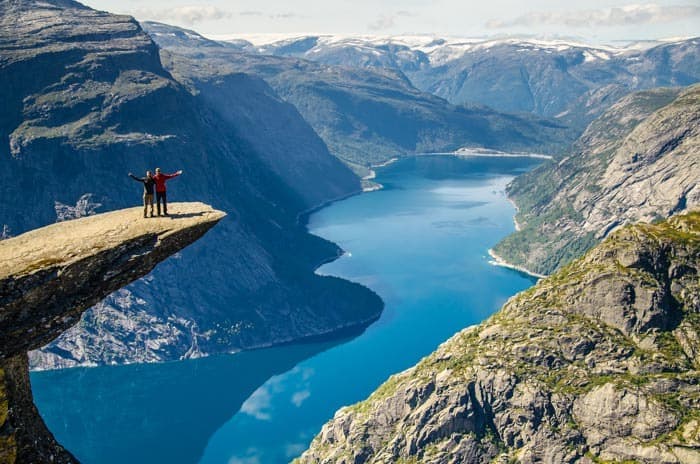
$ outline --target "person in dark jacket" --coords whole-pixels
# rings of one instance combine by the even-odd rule
[[[161,204],[161,199],[163,203],[163,214],[168,217],[167,206],[166,186],[165,184],[167,180],[178,176],[182,174],[182,169],[172,174],[163,174],[160,168],[156,168],[156,173],[153,178],[155,182],[156,199],[157,211],[159,217],[161,214],[161,210],[160,206]]]
[[[146,171],[146,176],[142,178],[136,176],[131,173],[128,174],[131,178],[144,184],[144,188],[143,199],[144,207],[144,211],[143,215],[145,219],[147,216],[147,209],[150,204],[150,216],[153,217],[154,215],[154,191],[156,183],[154,179],[151,174],[151,171]]]

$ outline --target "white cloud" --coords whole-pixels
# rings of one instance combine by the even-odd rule
[[[315,374],[315,370],[313,368],[305,367],[301,370],[302,380],[307,381],[312,378]],[[295,370],[297,369],[299,368],[295,368]]]
[[[271,19],[292,19],[297,17],[298,16],[294,13],[290,12],[286,12],[282,13],[279,13],[267,15]]]
[[[577,28],[607,27],[665,23],[700,16],[700,5],[674,5],[664,6],[656,4],[629,4],[624,6],[600,9],[574,10],[558,12],[548,11],[537,11],[527,13],[510,20],[495,19],[487,22],[486,26],[490,28],[506,28],[518,26],[560,25]]]
[[[161,21],[173,21],[181,24],[192,25],[203,21],[207,21],[227,19],[232,17],[232,12],[210,5],[187,5],[164,9],[136,9],[131,13],[139,19],[145,19]]]
[[[269,13],[265,13],[261,11],[255,10],[248,10],[237,13],[239,16],[256,17],[264,17],[273,20],[302,18],[304,17],[292,12]]]
[[[295,406],[300,407],[311,395],[309,388],[309,380],[314,374],[314,370],[310,368],[301,368],[297,366],[288,373],[270,378],[266,383],[258,388],[241,406],[241,412],[262,421],[271,421],[275,398],[279,398],[281,394],[290,390],[295,386],[294,391],[289,399]]]

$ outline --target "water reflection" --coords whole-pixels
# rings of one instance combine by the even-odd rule
[[[345,341],[294,345],[171,363],[73,369],[32,373],[31,378],[36,402],[49,427],[61,443],[74,453],[81,461],[91,463],[114,463],[197,462],[210,436],[226,421],[240,411],[259,420],[271,419],[270,396],[279,394],[274,385],[264,383],[277,374],[288,371],[303,360]],[[309,394],[302,384],[300,389],[291,393],[290,402],[299,408],[308,398]],[[308,380],[312,372],[307,371],[297,373]]]

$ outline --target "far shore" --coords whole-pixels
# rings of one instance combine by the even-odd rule
[[[554,156],[536,153],[522,152],[502,152],[497,150],[474,148],[461,148],[452,153],[458,156],[473,157],[494,157],[499,158],[503,157],[508,158],[529,158],[553,160]]]
[[[506,195],[506,199],[511,203],[515,210],[515,213],[513,217],[514,226],[516,231],[520,231],[521,227],[517,220],[517,215],[519,211],[519,209],[515,201]]]
[[[383,185],[372,180],[376,178],[376,171],[373,169],[378,168],[385,167],[395,162],[400,158],[397,157],[393,157],[388,160],[381,163],[375,164],[370,165],[368,174],[360,179],[365,182],[369,185],[367,187],[363,187],[363,193],[366,193],[383,189]]]
[[[399,160],[399,157],[392,157],[392,158],[386,161],[377,164],[373,164],[372,163],[371,168],[379,168],[387,166]]]
[[[379,183],[373,181],[376,177],[376,173],[375,169],[385,167],[390,165],[402,158],[432,156],[452,156],[460,158],[476,157],[489,158],[527,158],[551,160],[555,158],[551,156],[542,154],[522,152],[503,152],[491,149],[469,148],[461,148],[451,152],[418,153],[408,155],[401,157],[393,157],[383,162],[370,165],[368,174],[360,179],[366,181],[368,186],[362,188],[364,193],[380,190],[384,187]],[[516,229],[519,228],[516,221]]]
[[[491,249],[489,249],[488,254],[493,259],[489,261],[490,264],[515,270],[536,278],[540,279],[548,277],[546,275],[540,274],[529,270],[521,266],[519,266],[509,263],[499,256]]]

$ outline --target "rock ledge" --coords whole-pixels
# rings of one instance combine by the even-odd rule
[[[174,203],[170,205],[171,217],[143,218],[142,207],[132,208],[54,224],[0,242],[0,385],[0,463],[43,462],[66,463],[75,462],[75,458],[57,444],[45,426],[33,403],[29,378],[26,352],[44,345],[79,321],[81,313],[114,291],[147,274],[160,262],[198,239],[226,215],[202,203]]]

